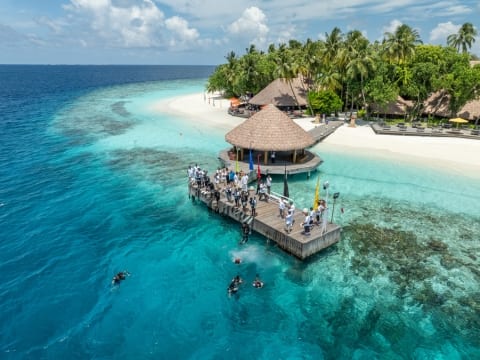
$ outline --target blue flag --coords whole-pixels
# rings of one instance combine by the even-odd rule
[[[250,171],[254,170],[254,166],[252,154],[252,150],[250,148],[249,155],[249,169]]]

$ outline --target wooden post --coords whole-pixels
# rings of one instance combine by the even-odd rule
[[[297,156],[296,150],[294,150],[293,157],[293,162],[295,165],[296,161],[296,154]]]
[[[244,159],[244,150],[242,147],[241,151],[240,160],[243,161]]]
[[[268,165],[268,151],[265,151],[264,154],[264,165]]]

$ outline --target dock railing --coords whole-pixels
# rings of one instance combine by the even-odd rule
[[[283,196],[282,194],[271,191],[268,197],[274,201],[274,202],[279,203],[279,200],[282,199],[288,203],[292,202],[293,204],[294,202],[295,201],[291,198]]]

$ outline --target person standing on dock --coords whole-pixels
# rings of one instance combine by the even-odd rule
[[[233,191],[233,195],[235,203],[235,208],[237,208],[239,207],[240,199],[240,194],[239,189],[235,187]]]
[[[271,156],[270,154],[271,162],[273,165],[275,162],[276,155],[275,151],[271,151]]]
[[[268,173],[266,180],[266,184],[268,195],[270,195],[271,191],[272,179],[270,175]]]
[[[285,211],[285,203],[283,199],[281,197],[279,200],[279,213],[281,218],[283,219],[285,215],[284,213]]]
[[[248,175],[246,174],[244,174],[241,179],[242,191],[247,192],[248,192]]]
[[[302,212],[305,217],[304,220],[301,224],[304,228],[304,231],[301,233],[304,235],[310,235],[310,216],[307,208],[304,208]]]
[[[248,196],[248,192],[246,192],[242,191],[241,196],[242,211],[245,213],[247,210]]]
[[[292,230],[294,220],[293,217],[293,212],[289,210],[287,215],[285,218],[285,231],[288,233],[290,233]]]
[[[225,191],[226,197],[228,202],[232,202],[232,190],[230,184],[228,184],[225,189]]]
[[[251,214],[252,216],[256,216],[256,208],[257,202],[256,197],[252,197],[254,198],[250,198]]]

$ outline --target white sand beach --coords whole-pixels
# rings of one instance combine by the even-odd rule
[[[315,146],[321,155],[322,148],[333,151],[353,153],[359,156],[378,157],[387,158],[397,161],[419,164],[440,169],[446,171],[480,178],[480,139],[441,138],[413,136],[376,135],[369,125],[358,125],[354,129],[346,124],[338,129],[322,142]],[[151,110],[155,112],[164,112],[194,121],[200,121],[205,125],[223,129],[227,132],[242,122],[244,118],[234,117],[228,114],[229,100],[215,95],[199,93],[160,101],[152,104]],[[316,126],[310,117],[294,120],[307,131]]]

